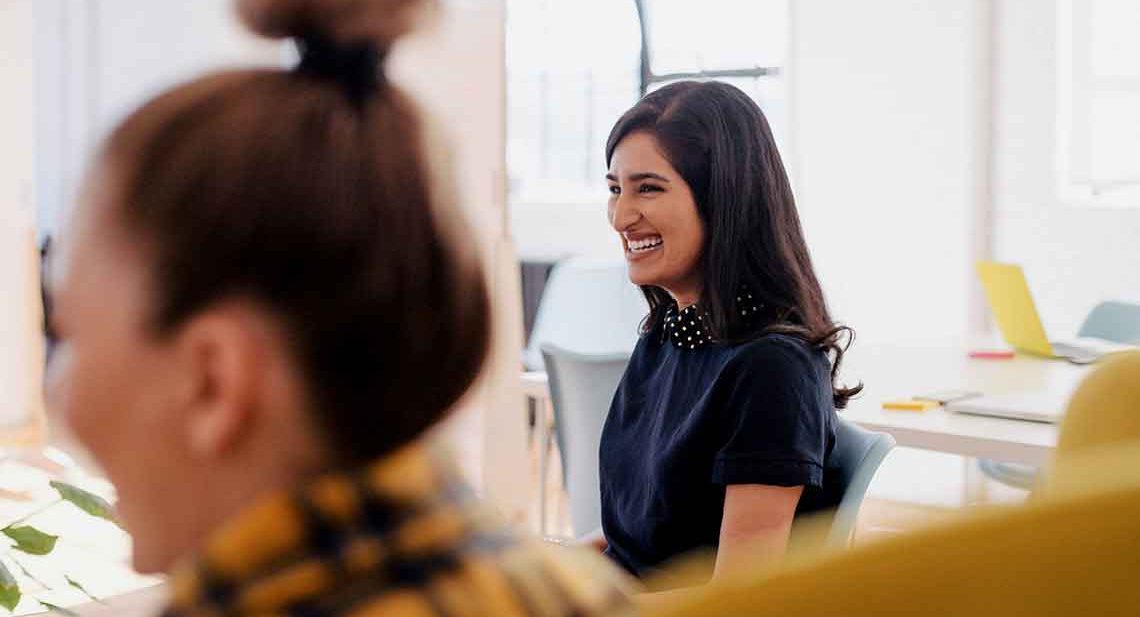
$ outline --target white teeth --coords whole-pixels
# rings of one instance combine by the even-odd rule
[[[658,236],[655,236],[641,240],[628,241],[629,250],[637,252],[640,251],[645,251],[653,249],[663,244],[662,238]]]

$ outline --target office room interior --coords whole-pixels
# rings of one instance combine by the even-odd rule
[[[470,226],[460,241],[477,254],[490,304],[490,339],[479,376],[442,421],[420,439],[443,445],[478,498],[518,534],[557,551],[616,549],[609,525],[629,524],[606,447],[617,419],[640,399],[646,349],[670,345],[656,329],[635,269],[651,267],[621,223],[626,190],[610,131],[639,100],[683,81],[730,83],[759,107],[772,131],[830,323],[850,327],[833,387],[861,385],[829,429],[863,441],[826,446],[842,485],[834,501],[790,529],[827,538],[825,547],[746,571],[719,596],[720,558],[711,584],[670,605],[633,599],[648,614],[758,614],[795,608],[806,594],[854,598],[848,612],[880,614],[891,587],[874,565],[897,554],[897,578],[915,578],[894,598],[901,613],[917,614],[941,567],[1010,578],[1005,588],[957,581],[929,597],[934,614],[1070,614],[1082,606],[1125,615],[1135,589],[1094,596],[1096,584],[1063,578],[1046,566],[1009,574],[1001,565],[1069,560],[1096,573],[1127,563],[1127,526],[1053,553],[1054,534],[1084,533],[1052,517],[1051,504],[1082,509],[1094,498],[1110,500],[1109,518],[1138,500],[1140,480],[1126,469],[1140,449],[1140,372],[1132,349],[1140,340],[1140,2],[1125,0],[438,0],[425,22],[398,40],[382,60],[387,82],[414,99],[454,178],[449,196]],[[0,524],[10,547],[0,547],[0,614],[150,615],[160,612],[171,592],[170,574],[133,568],[131,526],[108,523],[120,494],[99,458],[54,407],[51,384],[60,345],[49,340],[46,323],[85,182],[109,134],[154,96],[206,73],[240,66],[289,71],[308,51],[256,35],[238,18],[234,0],[0,0]],[[996,550],[979,529],[1017,523],[1053,535]],[[1123,449],[1082,455],[1073,473],[1059,473],[1075,436],[1102,435]],[[686,314],[688,303],[660,287],[670,303],[663,327]],[[961,545],[945,562],[921,557],[940,540]],[[739,343],[710,339],[706,348],[668,352],[712,353]],[[619,458],[656,458],[659,441]],[[427,389],[438,388],[438,374],[416,375]]]

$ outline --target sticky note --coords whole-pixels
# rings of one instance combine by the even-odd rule
[[[907,400],[885,401],[882,404],[883,409],[889,410],[910,411],[925,411],[939,407],[939,403],[935,401],[917,400]]]

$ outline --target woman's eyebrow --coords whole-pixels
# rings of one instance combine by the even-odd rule
[[[652,179],[667,183],[671,183],[668,179],[659,174],[651,172],[639,172],[631,174],[627,177],[628,180],[634,182],[648,179]],[[606,179],[610,181],[617,182],[618,178],[613,174],[606,174]]]

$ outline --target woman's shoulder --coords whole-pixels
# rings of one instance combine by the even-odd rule
[[[802,375],[827,375],[830,370],[830,362],[825,351],[796,335],[783,333],[764,333],[752,339],[729,346],[729,356],[726,360],[725,370],[735,371],[760,372],[777,379],[791,374]]]
[[[752,409],[751,404],[761,400],[766,411],[763,415],[769,422],[779,417],[795,425],[812,425],[805,418],[816,418],[826,424],[826,418],[834,414],[833,389],[830,358],[824,350],[793,334],[777,333],[766,333],[754,339],[736,345],[733,357],[725,364],[718,382],[737,400],[751,401],[745,408]]]
[[[657,353],[663,346],[665,342],[664,329],[663,325],[655,325],[651,324],[648,328],[643,329],[638,332],[638,338],[632,353],[633,358],[641,357],[643,358]]]
[[[745,361],[765,361],[798,360],[814,362],[821,358],[826,358],[825,352],[801,337],[791,334],[779,332],[771,332],[761,334],[751,339],[729,346],[734,356]]]

